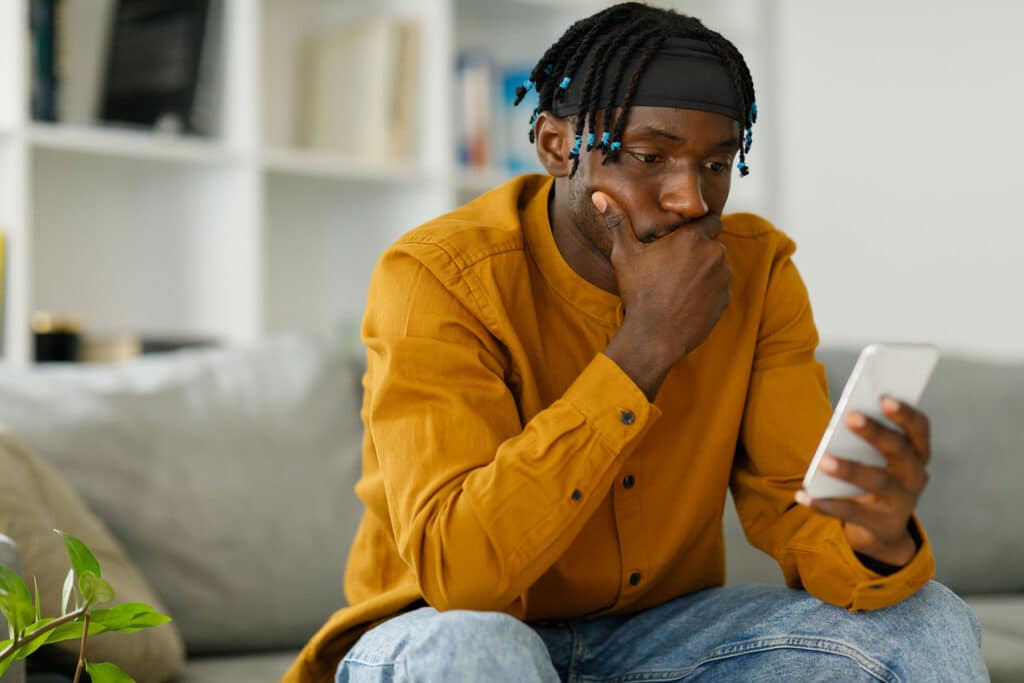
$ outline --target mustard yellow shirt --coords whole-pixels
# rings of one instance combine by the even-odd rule
[[[529,621],[634,612],[724,582],[723,506],[730,486],[749,541],[778,560],[788,584],[850,611],[879,608],[907,598],[933,575],[934,563],[927,536],[911,564],[887,577],[874,573],[857,561],[838,520],[815,515],[793,499],[831,413],[823,367],[813,359],[818,338],[804,284],[791,260],[795,244],[771,224],[749,213],[726,216],[721,236],[733,274],[731,303],[706,341],[671,369],[653,404],[615,363],[602,353],[623,319],[620,299],[582,279],[563,259],[553,239],[547,208],[551,177],[521,176],[464,207],[407,233],[381,257],[373,276],[361,335],[369,351],[362,416],[365,427],[362,478],[355,490],[367,507],[351,551],[345,583],[349,606],[337,611],[304,648],[285,681],[332,681],[338,661],[364,629],[422,600],[439,609],[498,610]]]

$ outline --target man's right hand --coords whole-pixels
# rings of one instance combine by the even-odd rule
[[[722,230],[721,217],[709,214],[647,244],[639,240],[627,215],[607,193],[596,192],[591,196],[595,207],[604,217],[613,242],[611,260],[624,310],[624,323],[605,351],[638,385],[652,401],[670,368],[704,341],[720,318],[731,299],[731,270],[726,260],[726,246],[714,240]]]

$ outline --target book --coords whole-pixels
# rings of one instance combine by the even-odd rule
[[[29,26],[31,42],[30,107],[32,119],[38,121],[57,121],[57,81],[55,61],[56,49],[56,26],[57,0],[31,0],[29,8]]]
[[[457,153],[459,162],[463,167],[477,169],[488,169],[494,164],[495,151],[494,106],[494,85],[496,66],[486,52],[472,50],[462,54],[458,60],[456,78],[457,126]]]
[[[56,100],[56,119],[62,122],[78,124],[93,124],[98,120],[104,70],[107,57],[114,6],[114,0],[60,0],[55,17],[54,33],[56,78],[59,84]]]
[[[365,159],[403,160],[413,154],[416,105],[418,101],[420,24],[417,20],[379,16],[367,19],[348,21],[336,27],[312,34],[304,42],[302,53],[302,83],[298,121],[302,122],[297,137],[302,146]]]

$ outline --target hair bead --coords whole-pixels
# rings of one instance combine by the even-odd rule
[[[570,153],[570,158],[578,158],[579,156],[580,148],[582,143],[582,139],[580,135],[575,136],[575,142],[573,147]]]

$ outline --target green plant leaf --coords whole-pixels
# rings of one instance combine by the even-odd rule
[[[0,610],[8,621],[15,633],[20,633],[24,626],[34,620],[35,609],[33,605],[32,598],[26,585],[19,575],[5,566],[0,565]]]
[[[48,632],[47,635],[46,644],[50,644],[62,641],[80,639],[82,635],[83,617],[70,622],[63,624]],[[90,620],[89,632],[89,636],[97,635],[108,630],[103,625],[94,623]]]
[[[86,660],[86,671],[90,676],[92,683],[136,683],[134,679],[129,676],[117,666],[111,663],[93,663]]]
[[[41,613],[41,604],[39,592],[38,582],[35,576],[33,574],[34,590],[34,601],[35,613],[34,617],[37,622],[42,618]]]
[[[90,604],[103,604],[109,602],[114,599],[115,595],[114,589],[107,581],[100,577],[91,573],[84,573],[79,580],[79,586],[84,600]]]
[[[108,609],[95,610],[90,613],[91,624],[98,624],[103,626],[104,630],[111,631],[133,632],[170,622],[171,618],[142,603],[123,603]],[[90,627],[90,636],[93,631]]]
[[[72,566],[79,577],[87,573],[91,573],[101,577],[102,575],[98,562],[85,544],[75,537],[59,530],[54,530],[63,537]]]
[[[69,571],[64,582],[62,591],[61,612],[62,616],[68,614],[69,610],[69,601],[75,585],[75,574],[74,569],[69,569]]]
[[[14,661],[14,657],[8,657],[0,661],[0,677],[2,677],[9,667]],[[12,641],[3,641],[4,644],[0,644],[0,649],[4,649],[3,648]]]

